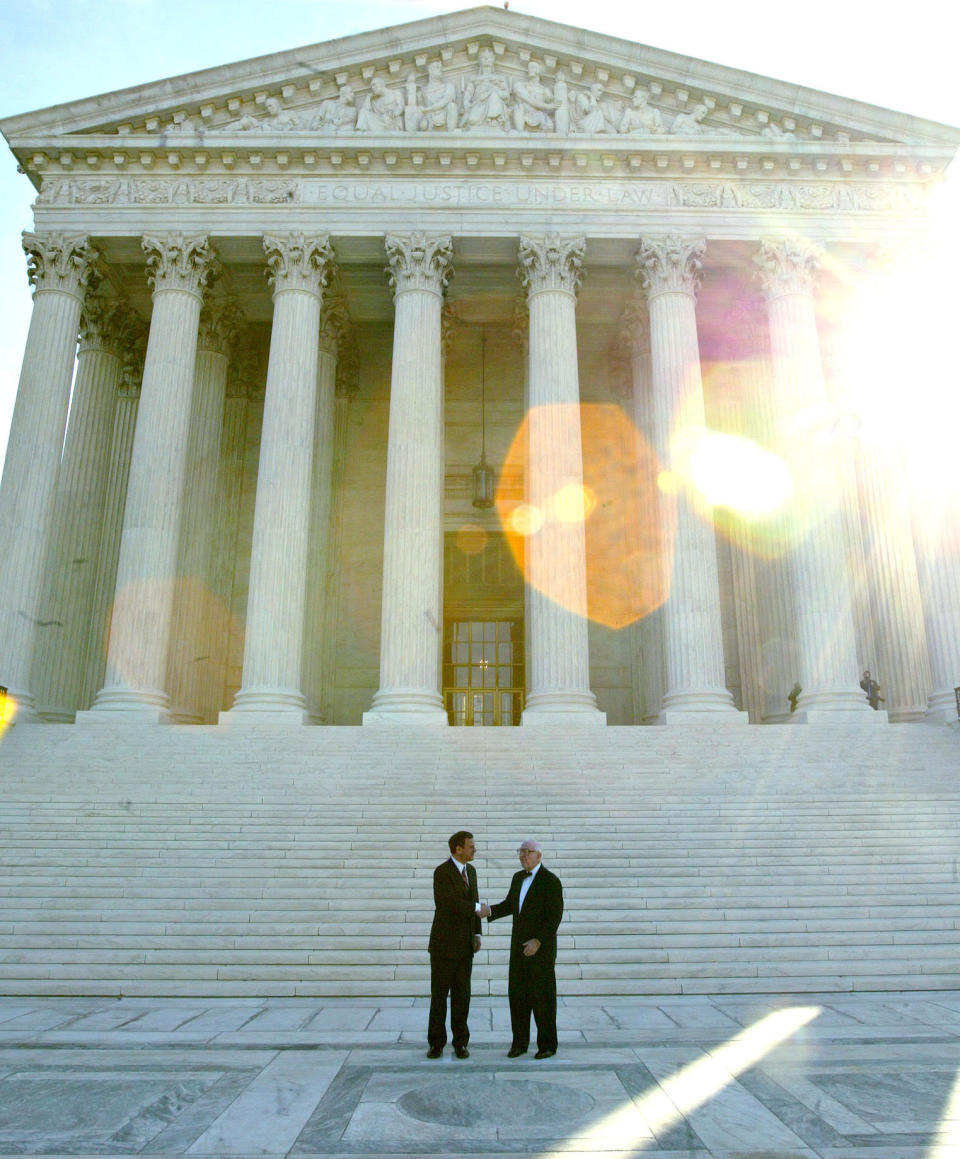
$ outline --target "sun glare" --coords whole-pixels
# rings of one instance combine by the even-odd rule
[[[704,429],[695,433],[685,457],[690,480],[705,502],[714,507],[723,507],[749,521],[770,515],[784,505],[793,493],[793,481],[789,470],[783,459],[747,438]]]
[[[720,1046],[709,1050],[699,1058],[659,1081],[658,1085],[623,1105],[599,1122],[595,1122],[568,1142],[566,1149],[573,1150],[588,1146],[606,1152],[650,1144],[656,1146],[655,1137],[661,1135],[709,1101],[740,1075],[799,1032],[821,1013],[821,1006],[802,1006],[782,1009],[771,1013]]]

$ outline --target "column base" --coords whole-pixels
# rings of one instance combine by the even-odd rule
[[[606,714],[597,709],[595,696],[591,691],[573,690],[553,690],[530,693],[521,716],[521,725],[528,726],[586,725],[602,727],[606,725]]]
[[[666,708],[656,717],[656,724],[662,726],[707,725],[712,726],[736,726],[743,727],[749,725],[749,714],[731,707],[724,709]]]
[[[362,719],[362,725],[395,724],[444,728],[449,726],[449,721],[441,696],[437,693],[417,689],[403,690],[378,690],[373,699],[371,709],[364,713]]]
[[[304,710],[286,709],[235,709],[219,712],[217,723],[222,725],[246,727],[267,726],[299,727],[312,724],[308,714]]]
[[[242,688],[235,696],[233,708],[218,714],[218,724],[255,726],[266,725],[301,726],[310,723],[304,696],[298,690],[270,687]]]
[[[99,690],[91,709],[76,712],[76,725],[101,724],[172,724],[168,698],[162,689],[133,689],[121,687],[110,687]]]

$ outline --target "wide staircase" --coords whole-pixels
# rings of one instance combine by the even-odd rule
[[[422,996],[430,992],[426,942],[432,914],[432,870],[447,855],[446,838],[460,827],[475,833],[481,896],[495,902],[505,895],[522,837],[539,839],[566,892],[557,971],[562,995],[591,995],[959,988],[960,976],[960,732],[933,726],[609,728],[579,732],[520,729],[455,729],[408,733],[382,728],[260,729],[20,725],[0,740],[0,992],[11,995]],[[505,993],[510,921],[491,924],[474,966],[474,993]]]

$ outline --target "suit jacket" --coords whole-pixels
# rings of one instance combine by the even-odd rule
[[[476,911],[476,905],[479,900],[476,871],[470,863],[466,865],[469,887],[465,887],[460,873],[452,860],[448,859],[434,870],[434,890],[435,910],[428,947],[430,955],[447,958],[464,958],[474,955],[474,936],[481,933],[481,923]]]
[[[520,870],[513,877],[507,897],[503,901],[492,906],[490,920],[495,920],[506,915],[514,915],[511,939],[511,957],[522,952],[522,944],[533,938],[539,939],[541,946],[535,957],[552,963],[556,957],[557,930],[562,918],[563,908],[562,886],[559,878],[541,864],[533,879],[524,901],[522,909],[518,909],[520,890],[524,880],[524,871]]]

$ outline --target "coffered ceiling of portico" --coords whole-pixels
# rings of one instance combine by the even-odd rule
[[[960,141],[958,130],[831,95],[497,8],[483,7],[245,61],[10,118],[0,127],[38,189],[44,177],[85,174],[109,182],[111,176],[254,175],[365,173],[592,173],[652,177],[696,171],[809,175],[831,173],[863,178],[929,179],[939,174]]]

